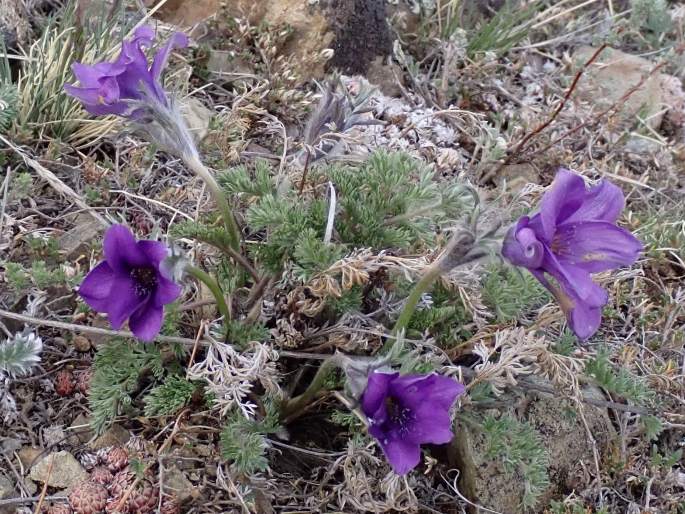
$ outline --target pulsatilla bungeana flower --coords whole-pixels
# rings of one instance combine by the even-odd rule
[[[425,375],[407,375],[401,376],[397,373],[384,373],[376,371],[369,374],[367,386],[361,398],[361,407],[369,422],[369,433],[376,438],[394,471],[402,476],[418,465],[421,453],[420,445],[425,443],[442,444],[449,442],[453,436],[449,411],[457,396],[464,392],[464,386],[453,379],[435,374]]]
[[[503,242],[502,255],[513,264],[527,268],[555,297],[563,311],[573,332],[582,340],[591,336],[600,328],[602,307],[608,302],[607,292],[592,280],[591,274],[630,265],[636,261],[643,245],[628,231],[615,224],[624,206],[624,197],[621,189],[605,179],[588,189],[582,177],[566,169],[560,169],[551,187],[543,196],[538,214],[531,217],[524,216],[509,231]]]
[[[97,115],[113,114],[138,118],[146,112],[142,105],[154,103],[167,108],[169,101],[160,81],[161,72],[166,65],[171,50],[175,47],[185,47],[189,41],[183,33],[175,33],[166,44],[154,56],[152,63],[148,67],[148,61],[143,48],[150,47],[154,39],[154,30],[149,26],[141,26],[135,30],[132,38],[123,42],[120,54],[114,62],[102,62],[91,65],[75,63],[71,66],[79,85],[68,84],[64,86],[67,93],[81,101],[85,109],[92,114]]]
[[[150,341],[154,339],[161,329],[164,305],[172,302],[180,295],[181,287],[172,281],[163,268],[163,261],[168,255],[168,248],[164,243],[145,240],[137,241],[129,230],[123,225],[114,225],[106,232],[103,245],[105,260],[92,269],[80,286],[78,292],[88,305],[96,311],[107,313],[111,325],[118,330],[128,318],[131,331],[141,340]]]

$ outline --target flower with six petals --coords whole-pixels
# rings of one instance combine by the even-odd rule
[[[597,331],[601,322],[601,310],[608,301],[607,292],[592,280],[591,274],[633,264],[642,250],[642,244],[628,231],[615,224],[625,204],[622,190],[605,179],[588,189],[580,175],[562,168],[558,171],[552,186],[543,196],[538,214],[531,217],[523,216],[509,231],[504,240],[502,251],[503,256],[513,264],[527,268],[555,297],[567,318],[570,327],[581,340],[587,339]]]
[[[181,287],[173,282],[164,268],[163,263],[169,252],[167,246],[161,242],[145,240],[136,241],[129,229],[122,225],[114,225],[106,231],[103,247],[105,259],[89,272],[77,291],[87,304],[96,311],[106,313],[113,328],[119,329],[125,320],[129,319],[129,326],[134,335],[144,341],[152,341],[158,334],[162,326],[164,305],[174,302],[181,292]]]
[[[464,392],[464,386],[451,378],[434,374],[425,375],[413,374],[400,376],[399,373],[386,373],[375,371],[369,375],[367,386],[361,398],[361,407],[369,422],[369,433],[377,439],[387,459],[396,473],[404,475],[418,465],[421,453],[420,445],[425,443],[440,444],[448,443],[453,437],[450,409],[457,397]]]
[[[157,51],[150,65],[143,49],[151,46],[154,39],[154,30],[149,26],[141,26],[136,29],[131,39],[123,41],[120,54],[114,62],[102,62],[90,65],[75,62],[71,67],[80,86],[69,84],[64,86],[66,92],[81,101],[85,109],[93,115],[103,115],[112,114],[137,118],[144,114],[143,104],[155,102],[167,108],[169,101],[160,81],[161,73],[167,62],[171,50],[175,47],[185,47],[188,43],[187,36],[181,33],[174,33],[167,43]]]

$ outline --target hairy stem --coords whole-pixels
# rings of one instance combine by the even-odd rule
[[[428,268],[420,280],[416,284],[410,293],[400,314],[392,330],[392,334],[395,335],[406,328],[423,294],[428,291],[435,281],[443,271],[438,260]]]
[[[307,389],[303,393],[298,396],[285,401],[281,409],[281,419],[285,421],[291,421],[299,416],[302,412],[311,402],[317,394],[323,387],[326,379],[331,370],[337,365],[337,357],[334,355],[323,361]]]
[[[215,201],[220,212],[230,239],[231,248],[237,253],[240,248],[241,234],[223,190],[222,189],[212,174],[201,161],[197,155],[193,153],[184,153],[182,156],[184,163],[206,183]]]
[[[231,319],[231,314],[220,286],[216,280],[208,274],[195,266],[188,265],[185,269],[187,273],[205,284],[210,290],[216,300],[218,309],[225,319],[227,321]]]

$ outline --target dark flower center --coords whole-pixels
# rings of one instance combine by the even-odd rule
[[[415,415],[411,409],[403,405],[398,399],[391,397],[386,397],[385,403],[388,414],[389,422],[399,429],[400,432],[403,436],[408,430],[408,425],[415,417]]]
[[[133,268],[130,273],[131,278],[134,280],[134,288],[136,296],[143,297],[148,295],[153,292],[157,285],[157,273],[155,269],[147,267]]]

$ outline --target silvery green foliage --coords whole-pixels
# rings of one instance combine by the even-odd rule
[[[4,84],[0,83],[0,133],[3,133],[7,131],[15,118],[17,113],[18,95],[16,87],[12,84]]]
[[[40,352],[42,351],[43,345],[41,338],[32,333],[18,333],[12,338],[0,343],[0,375],[6,375],[12,378],[28,374],[33,366],[40,362]]]
[[[12,423],[16,420],[18,412],[15,399],[9,391],[9,386],[10,380],[8,377],[0,375],[0,405],[1,421],[8,425]]]

